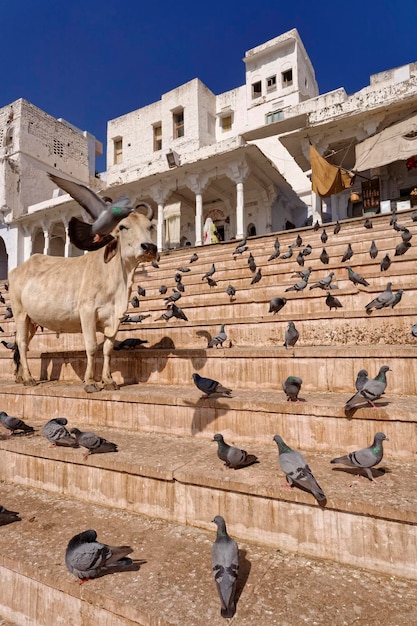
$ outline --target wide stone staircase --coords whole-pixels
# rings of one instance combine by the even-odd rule
[[[109,624],[194,625],[223,622],[211,570],[211,544],[215,537],[214,515],[223,515],[240,549],[239,599],[234,624],[397,624],[417,622],[417,501],[416,432],[417,340],[410,331],[417,318],[417,226],[409,211],[397,213],[397,222],[412,232],[411,246],[401,257],[394,254],[402,235],[390,223],[391,214],[372,217],[373,229],[364,229],[364,218],[342,221],[339,234],[333,234],[334,224],[326,224],[327,242],[311,227],[248,239],[246,252],[234,255],[237,240],[196,249],[184,248],[162,254],[157,268],[148,263],[138,266],[132,296],[142,287],[138,308],[129,307],[127,314],[151,315],[139,323],[121,323],[117,339],[138,338],[148,341],[137,349],[114,351],[111,370],[121,389],[88,394],[81,387],[86,361],[82,336],[39,330],[30,344],[29,363],[38,386],[26,387],[14,383],[12,352],[0,345],[0,410],[21,418],[36,429],[33,435],[8,437],[3,429],[0,434],[0,504],[20,512],[23,521],[0,527],[0,616],[19,624]],[[103,577],[80,586],[64,567],[65,546],[73,534],[94,527],[104,543],[132,545],[133,570]],[[42,434],[43,423],[57,416],[67,417],[70,427],[92,430],[118,444],[118,453],[94,455],[85,460],[80,449],[52,448]],[[326,506],[319,506],[312,495],[299,489],[287,489],[273,438],[275,434],[303,453],[327,497]],[[370,444],[377,430],[386,433],[383,462],[374,471],[376,485],[349,467],[330,465],[330,459]],[[348,416],[343,405],[355,391],[356,372],[365,368],[373,378],[384,363],[389,366],[387,391],[374,408],[364,405]],[[260,463],[235,471],[226,468],[218,458],[212,436],[221,431],[226,441],[257,455]],[[159,319],[167,309],[159,288],[166,284],[170,296],[179,271],[185,289],[178,303],[188,319]],[[203,399],[192,381],[192,372],[215,379],[233,390],[232,396]],[[383,291],[389,281],[393,291],[404,290],[397,306],[366,313],[365,306]],[[332,294],[340,300],[343,308],[328,310],[325,290],[308,287],[334,271]],[[303,378],[299,402],[288,403],[281,384],[289,374]],[[14,340],[14,321],[2,319],[8,303],[8,292],[0,285],[6,303],[0,305],[0,324],[5,342]],[[277,235],[282,256],[300,235],[302,242],[288,259],[269,260]],[[294,322],[301,336],[290,350],[282,346],[289,320]],[[284,291],[300,280],[296,272],[312,267],[307,287],[302,292]],[[220,349],[206,346],[224,323],[227,339]],[[287,302],[278,314],[269,313],[269,300],[285,296]],[[347,264],[370,283],[356,286],[348,279]],[[255,285],[248,261],[250,252],[263,276]],[[308,243],[313,247],[302,268],[295,259]],[[380,261],[388,253],[392,262],[387,272],[380,269]],[[213,287],[202,278],[214,262]],[[347,263],[341,260],[349,242],[355,254]],[[368,253],[373,239],[379,251],[375,260]],[[327,265],[319,259],[324,246],[330,258]],[[237,289],[233,300],[225,291],[230,283]],[[190,264],[192,252],[198,253],[198,260]]]

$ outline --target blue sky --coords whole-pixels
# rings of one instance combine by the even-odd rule
[[[158,100],[162,94],[194,78],[200,78],[212,92],[218,94],[245,83],[245,67],[242,59],[246,51],[295,27],[298,31],[315,69],[321,94],[343,86],[349,94],[367,85],[371,74],[417,61],[417,0],[388,1],[354,0],[345,3],[324,1],[300,0],[289,2],[262,0],[251,2],[232,0],[205,2],[164,0],[149,2],[142,0],[71,0],[67,2],[56,0],[18,0],[1,3],[2,30],[0,108],[19,98],[24,98],[55,117],[63,117],[83,130],[88,130],[105,144],[107,121]],[[105,158],[101,157],[96,165],[100,171],[105,170]]]

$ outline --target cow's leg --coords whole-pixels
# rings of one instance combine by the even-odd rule
[[[112,390],[119,389],[119,387],[112,377],[111,372],[111,354],[113,349],[115,336],[111,337],[105,337],[103,344],[103,359],[102,382],[105,390]]]
[[[87,318],[85,320],[80,314],[83,335],[85,344],[87,363],[84,379],[84,388],[86,392],[91,393],[101,390],[94,378],[95,364],[95,357],[97,350],[97,342],[95,326],[94,325],[90,328],[92,320]]]
[[[22,312],[20,313],[15,313],[15,319],[16,335],[15,340],[19,351],[18,360],[16,364],[15,380],[19,383],[23,382],[26,386],[38,384],[32,376],[28,365],[27,354],[29,344],[36,331],[37,326],[32,322],[26,313]]]

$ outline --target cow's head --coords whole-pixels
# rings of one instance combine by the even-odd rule
[[[134,211],[127,217],[120,221],[111,234],[114,239],[105,246],[104,253],[104,260],[107,264],[115,255],[119,249],[125,260],[136,264],[140,261],[146,261],[155,259],[157,255],[157,248],[153,241],[155,234],[155,227],[149,218],[141,213]]]

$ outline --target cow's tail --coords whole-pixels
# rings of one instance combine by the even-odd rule
[[[21,364],[20,354],[18,346],[16,345],[13,352],[13,359],[15,366],[15,374],[16,376],[18,372]]]

